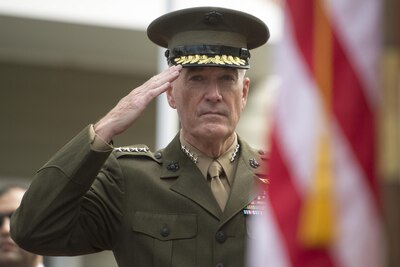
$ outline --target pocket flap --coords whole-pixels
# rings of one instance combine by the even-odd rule
[[[147,212],[137,211],[132,214],[131,220],[131,224],[133,231],[142,233],[160,240],[187,239],[195,237],[197,233],[197,218],[196,214],[171,214],[161,213]]]

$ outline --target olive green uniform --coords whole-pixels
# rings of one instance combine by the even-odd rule
[[[117,148],[112,151],[94,151],[91,147],[90,131],[88,126],[58,152],[54,157],[41,168],[12,219],[12,236],[20,246],[27,250],[44,255],[78,255],[112,249],[119,266],[123,267],[134,266],[142,267],[153,266],[166,267],[171,266],[178,267],[213,266],[240,267],[244,266],[245,244],[248,237],[246,226],[247,215],[242,212],[257,195],[257,184],[261,183],[265,170],[262,166],[262,153],[252,149],[239,137],[240,150],[237,157],[237,168],[229,199],[224,212],[220,209],[204,177],[192,161],[181,149],[179,134],[165,149],[152,153],[145,145]]]

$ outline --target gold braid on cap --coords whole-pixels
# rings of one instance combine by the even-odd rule
[[[230,55],[216,55],[214,56],[202,55],[197,54],[195,55],[182,56],[174,58],[175,63],[183,65],[188,64],[212,64],[225,65],[227,64],[240,66],[244,66],[246,65],[246,61],[245,60],[238,57],[234,57]]]
[[[165,53],[169,65],[178,65],[176,64],[192,66],[213,65],[230,67],[245,68],[249,68],[248,60],[250,57],[250,53],[248,49],[221,45],[181,45],[175,47],[172,49],[167,49]]]

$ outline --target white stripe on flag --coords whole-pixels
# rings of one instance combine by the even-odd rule
[[[334,132],[334,153],[335,185],[334,190],[337,214],[335,214],[337,229],[337,238],[335,241],[333,254],[339,263],[338,266],[345,267],[380,267],[384,257],[383,252],[385,252],[382,229],[382,222],[376,208],[376,204],[363,175],[362,171],[352,153],[342,135],[337,128]]]
[[[278,71],[282,76],[281,88],[278,91],[275,115],[277,131],[284,156],[287,161],[288,168],[292,173],[292,177],[298,180],[294,181],[297,189],[303,195],[310,189],[313,182],[313,175],[315,168],[315,157],[310,156],[310,151],[316,151],[317,125],[321,113],[320,96],[316,93],[318,92],[305,65],[293,40],[292,31],[290,27],[290,23],[286,23],[285,28],[286,33],[278,47],[278,52],[279,59],[277,65]],[[290,18],[289,14],[285,14],[286,19]]]
[[[247,260],[246,267],[290,267],[285,249],[280,236],[280,232],[276,224],[276,220],[271,212],[271,208],[268,202],[265,206],[265,211],[262,215],[252,216],[248,216],[247,222],[248,236],[249,236],[246,261]]]

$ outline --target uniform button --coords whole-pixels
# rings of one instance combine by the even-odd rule
[[[167,227],[163,227],[165,228],[162,228],[160,232],[161,236],[165,237],[169,236],[170,232],[169,228]]]
[[[217,262],[216,267],[225,267],[227,266],[223,263],[218,263]]]
[[[218,231],[216,234],[216,241],[219,243],[224,243],[226,239],[226,236],[223,231]]]
[[[162,156],[161,152],[156,152],[154,156],[155,156],[156,159],[160,159]]]

